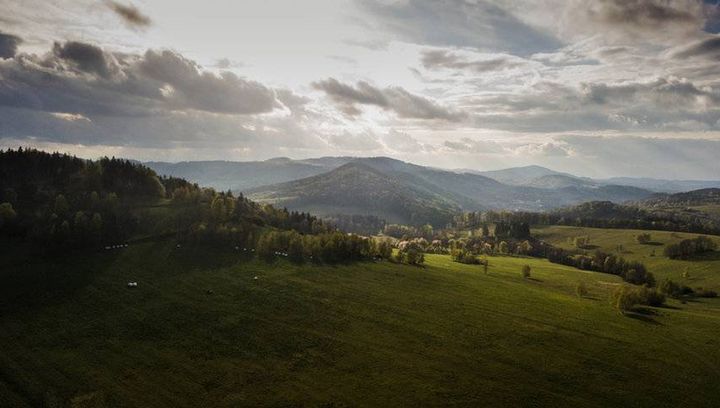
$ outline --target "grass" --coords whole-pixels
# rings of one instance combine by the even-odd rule
[[[643,262],[654,275],[660,280],[667,278],[694,288],[701,287],[707,289],[720,290],[720,251],[699,256],[689,260],[671,260],[663,255],[663,250],[666,245],[678,242],[684,239],[695,238],[700,234],[670,232],[664,231],[652,231],[555,226],[533,228],[532,234],[562,248],[574,248],[571,242],[573,237],[582,236],[588,236],[590,240],[589,253],[597,248],[607,252],[618,254],[624,258]],[[651,244],[638,244],[634,238],[641,233],[651,233]],[[710,236],[719,243],[720,237]],[[622,250],[617,250],[618,245],[622,245]],[[682,277],[687,272],[688,278]]]
[[[171,241],[138,243],[122,250],[69,256],[49,263],[6,248],[0,262],[0,400],[3,406],[139,406],[143,407],[252,406],[580,406],[718,406],[720,381],[720,301],[711,300],[650,310],[640,320],[619,315],[607,302],[608,292],[620,282],[615,276],[581,271],[535,259],[492,257],[487,276],[480,266],[458,264],[441,255],[427,255],[427,267],[420,268],[383,262],[335,266],[292,265],[282,260],[270,265],[242,257],[233,251],[176,249]],[[590,290],[587,298],[575,296],[575,286],[583,280]],[[526,264],[532,267],[531,277],[523,280],[520,269]],[[133,290],[125,286],[131,279],[140,285]]]

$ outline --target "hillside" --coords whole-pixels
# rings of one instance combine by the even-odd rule
[[[720,188],[709,188],[673,194],[658,194],[639,202],[638,204],[645,207],[655,207],[659,208],[670,207],[687,207],[706,206],[711,205],[720,206]]]
[[[576,177],[569,174],[558,172],[541,166],[531,165],[530,166],[516,167],[504,169],[488,171],[478,171],[476,173],[493,179],[508,185],[527,186],[537,179],[548,176],[555,176]]]
[[[333,171],[293,182],[255,188],[247,191],[251,198],[298,210],[310,210],[319,214],[350,214],[354,210],[358,213],[392,217],[388,221],[394,222],[411,220],[415,224],[429,222],[440,226],[447,222],[445,218],[424,218],[410,215],[407,210],[396,205],[392,211],[385,211],[378,201],[364,199],[373,195],[375,190],[384,191],[398,189],[404,200],[424,202],[430,201],[444,213],[454,208],[469,211],[475,211],[483,209],[541,211],[593,200],[625,201],[646,198],[651,192],[631,187],[573,185],[556,188],[540,188],[507,185],[485,176],[471,173],[458,173],[420,166],[388,158],[359,158],[346,165],[361,165],[366,169],[373,169],[373,177],[359,177],[345,181],[346,174]],[[398,196],[382,202],[389,205]],[[338,198],[346,193],[350,198]],[[417,215],[426,211],[415,211]],[[351,188],[348,182],[355,183]],[[405,211],[405,215],[397,211]]]
[[[671,180],[647,178],[619,177],[595,180],[604,184],[612,184],[632,186],[656,192],[667,193],[673,193],[710,188],[720,188],[720,180]]]
[[[561,174],[551,174],[543,176],[531,180],[525,183],[525,185],[532,187],[552,189],[556,189],[568,187],[596,187],[597,185],[589,180]]]
[[[0,262],[0,289],[3,301],[0,316],[0,398],[6,406],[140,406],[144,407],[249,406],[520,406],[532,399],[534,406],[624,406],[631,400],[634,407],[718,406],[718,375],[717,318],[720,308],[717,300],[704,300],[651,311],[646,320],[620,316],[608,303],[607,294],[618,282],[614,276],[585,272],[535,259],[492,257],[488,276],[477,267],[450,262],[448,256],[428,255],[424,269],[384,262],[339,266],[297,266],[283,261],[268,265],[222,250],[176,250],[173,241],[140,243],[118,252],[81,254],[45,263],[38,259],[28,262],[20,252],[3,247]],[[583,280],[591,291],[586,299],[575,295],[575,285]],[[533,280],[519,278],[522,264],[532,265]],[[140,283],[134,290],[124,286],[129,279]]]
[[[339,157],[340,158],[325,158],[297,161],[285,158],[277,158],[264,161],[248,162],[213,161],[198,161],[173,163],[159,162],[150,162],[144,163],[160,174],[182,178],[207,187],[212,187],[221,191],[229,191],[240,192],[260,186],[285,182],[312,176],[329,171],[352,159]]]
[[[668,245],[673,244],[685,239],[695,238],[698,234],[626,229],[609,229],[563,226],[544,226],[533,229],[532,233],[539,238],[558,246],[570,249],[574,247],[571,240],[576,237],[588,237],[590,241],[590,252],[597,249],[610,253],[616,253],[629,260],[634,260],[644,263],[656,276],[660,280],[668,278],[694,288],[700,287],[715,290],[720,290],[720,253],[716,252],[700,256],[689,260],[669,259],[663,255],[663,249]],[[641,244],[637,242],[636,235],[648,232],[651,236],[651,242],[647,244]],[[708,236],[714,239],[720,244],[720,236]],[[689,272],[689,277],[683,277],[685,272]]]
[[[298,210],[309,211],[322,215],[330,215],[339,213],[354,214],[372,214],[384,217],[391,222],[411,223],[428,222],[437,225],[444,225],[454,213],[461,209],[458,204],[427,189],[421,185],[411,184],[397,176],[384,173],[361,162],[352,162],[324,174],[304,179],[248,191],[248,196],[259,202],[267,202]]]

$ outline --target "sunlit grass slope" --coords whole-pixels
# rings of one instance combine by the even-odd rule
[[[660,279],[669,278],[694,288],[699,287],[716,290],[720,290],[720,251],[696,257],[690,260],[671,260],[663,255],[663,250],[666,245],[679,242],[684,239],[695,238],[700,234],[683,233],[660,231],[651,231],[554,226],[533,229],[533,234],[539,238],[565,248],[573,248],[571,241],[573,237],[582,236],[590,237],[590,248],[598,248],[604,251],[615,253],[627,259],[642,261],[656,277]],[[635,237],[642,232],[651,234],[651,242],[647,244],[639,244]],[[709,236],[714,239],[720,244],[720,237]],[[682,277],[686,271],[688,278]],[[618,244],[623,247],[618,251]]]
[[[232,406],[638,406],[716,406],[720,405],[720,304],[716,299],[658,309],[644,319],[620,316],[606,299],[610,289],[620,282],[613,276],[584,272],[541,260],[493,257],[486,276],[481,267],[452,263],[448,256],[428,255],[426,267],[419,268],[383,262],[336,266],[295,266],[283,261],[271,265],[243,258],[233,252],[177,249],[170,241],[131,245],[128,249],[67,257],[59,263],[25,262],[23,254],[4,253],[0,270],[0,398],[5,406],[40,406],[46,405],[167,407]],[[591,290],[588,299],[574,294],[578,281],[585,281]],[[520,268],[526,263],[532,267],[531,279],[521,279]],[[125,287],[130,280],[139,282],[135,289]]]

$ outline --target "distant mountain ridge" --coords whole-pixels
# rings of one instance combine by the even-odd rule
[[[328,172],[299,180],[254,188],[246,191],[247,195],[254,200],[323,215],[340,214],[370,214],[387,218],[391,222],[411,223],[415,224],[429,222],[435,225],[441,225],[450,220],[452,214],[461,210],[474,211],[487,209],[541,211],[593,200],[606,200],[620,202],[628,200],[637,200],[649,197],[653,193],[635,187],[586,185],[582,183],[564,183],[558,188],[543,188],[505,184],[486,176],[467,172],[460,173],[421,166],[383,157],[359,158]],[[565,177],[569,176],[546,175],[542,177]]]
[[[160,174],[172,175],[218,189],[244,193],[253,199],[321,215],[344,214],[379,215],[391,222],[414,223],[432,222],[438,226],[450,218],[450,214],[462,210],[478,211],[488,209],[518,211],[545,211],[590,201],[637,202],[661,196],[654,190],[638,186],[647,185],[656,188],[664,185],[676,188],[686,185],[709,184],[713,182],[655,180],[638,178],[621,178],[629,184],[614,184],[607,181],[616,179],[598,180],[555,171],[541,166],[530,166],[483,172],[468,170],[447,170],[417,165],[386,157],[326,157],[298,160],[280,157],[264,161],[248,162],[213,161],[172,163],[152,162],[146,164]]]

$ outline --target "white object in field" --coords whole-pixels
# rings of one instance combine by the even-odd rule
[[[257,280],[258,278],[258,276],[254,276],[254,280]]]
[[[137,282],[133,281],[129,281],[127,285],[129,288],[136,287],[138,286]]]

